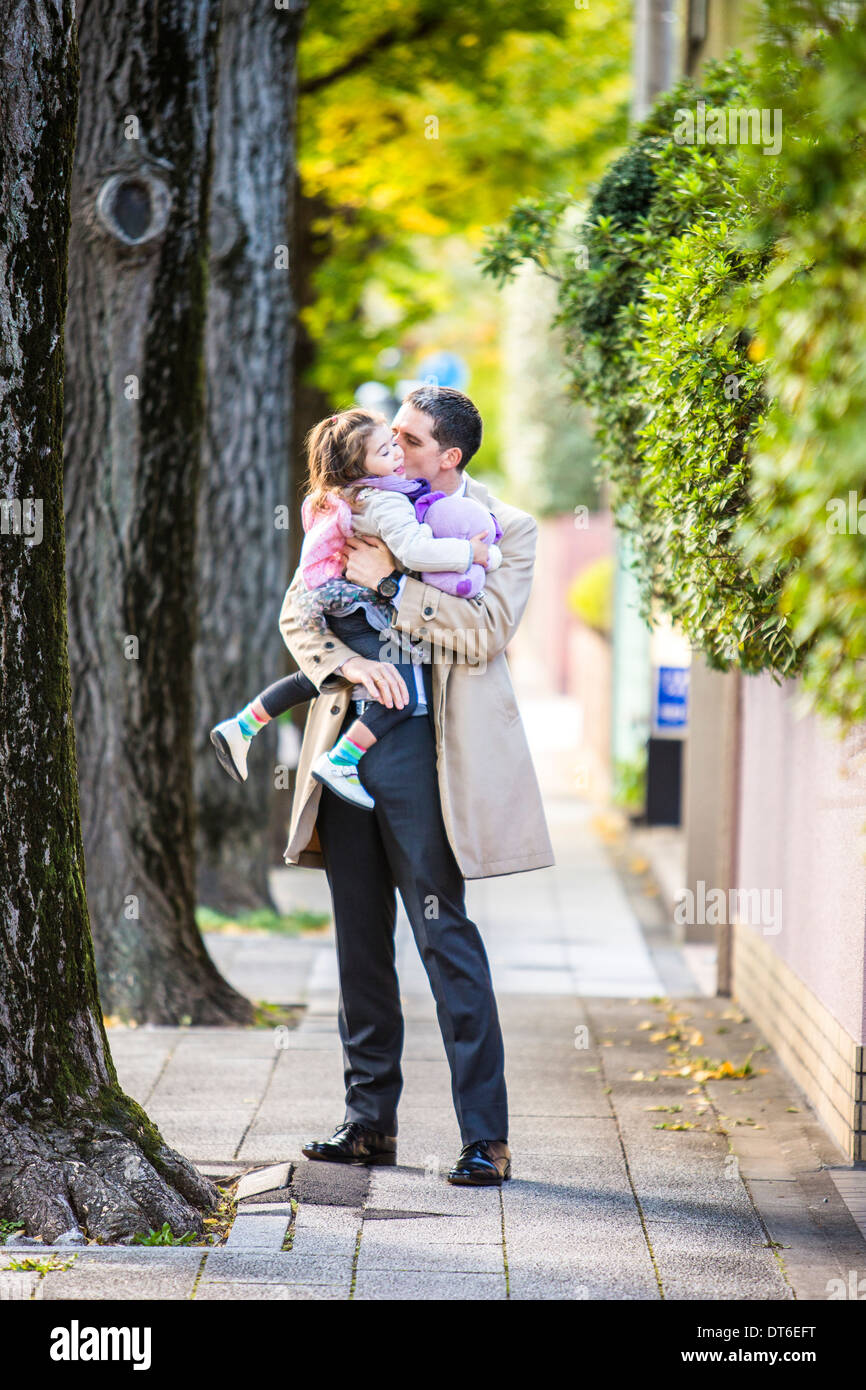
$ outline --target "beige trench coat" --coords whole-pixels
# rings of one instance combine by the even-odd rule
[[[432,656],[433,709],[441,806],[447,835],[463,877],[469,880],[547,867],[555,863],[538,784],[505,658],[505,648],[519,625],[530,594],[538,527],[530,515],[491,498],[486,488],[467,476],[467,493],[494,512],[502,529],[500,568],[488,575],[483,594],[474,600],[453,597],[412,577],[407,580],[393,625],[412,641],[429,643]],[[294,660],[322,692],[310,705],[298,767],[285,862],[309,867],[323,867],[315,823],[322,786],[311,777],[310,768],[319,755],[334,744],[350,703],[350,685],[336,672],[352,653],[333,633],[310,632],[298,625],[291,602],[292,588],[303,580],[297,574],[283,602],[278,625]]]

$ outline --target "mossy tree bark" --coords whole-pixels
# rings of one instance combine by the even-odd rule
[[[193,759],[193,655],[196,632],[196,524],[203,415],[203,364],[210,145],[216,78],[218,0],[80,0],[82,96],[73,180],[66,394],[66,472],[70,645],[90,907],[102,999],[107,1012],[142,1022],[213,1024],[250,1021],[252,1008],[214,969],[195,922]]]
[[[241,786],[229,779],[216,761],[208,731],[286,671],[286,653],[277,628],[279,608],[290,577],[289,533],[282,522],[297,509],[291,487],[292,366],[296,317],[292,283],[293,204],[297,41],[306,0],[286,0],[283,7],[250,4],[248,0],[224,0],[221,30],[211,218],[210,276],[206,333],[206,430],[199,518],[199,640],[196,655],[196,799],[199,815],[199,900],[226,912],[269,903],[268,868],[270,863],[269,812],[275,796],[288,809],[286,791],[274,792],[276,725],[259,734],[250,752],[248,781]]]
[[[76,1226],[105,1241],[169,1223],[174,1233],[203,1229],[200,1209],[212,1206],[219,1195],[191,1164],[168,1148],[142,1110],[120,1090],[102,1022],[87,910],[67,646],[62,444],[64,319],[70,187],[78,75],[72,0],[0,0],[0,353],[0,495],[6,502],[0,534],[0,975],[0,1218],[24,1220],[28,1234],[51,1240]]]

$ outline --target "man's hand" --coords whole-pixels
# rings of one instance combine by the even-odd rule
[[[352,536],[346,540],[347,561],[345,571],[346,578],[352,582],[375,590],[380,580],[389,575],[396,567],[395,558],[385,543],[375,537],[358,537]]]
[[[395,707],[401,710],[408,702],[408,692],[404,681],[398,670],[392,664],[385,662],[377,662],[354,655],[339,667],[341,675],[347,680],[364,686],[372,699],[382,703],[389,709]]]
[[[487,530],[469,538],[472,549],[472,562],[479,564],[486,569],[488,564],[489,556],[489,548],[486,542]]]

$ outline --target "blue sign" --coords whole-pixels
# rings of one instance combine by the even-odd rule
[[[689,674],[688,668],[662,666],[657,668],[655,710],[656,714],[655,721],[658,729],[685,730],[688,720],[688,696]]]
[[[461,357],[449,351],[441,350],[427,355],[418,364],[417,374],[424,381],[432,379],[440,386],[453,388],[461,391],[465,389],[469,379],[469,371],[467,365]]]

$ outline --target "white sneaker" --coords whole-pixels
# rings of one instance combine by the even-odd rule
[[[221,722],[210,731],[210,738],[220,763],[233,779],[239,782],[245,782],[248,776],[247,759],[250,744],[252,740],[245,737],[236,717]]]
[[[310,772],[314,779],[328,787],[337,795],[349,803],[367,809],[372,809],[375,804],[374,799],[364,789],[354,765],[332,762],[329,752],[323,752],[313,766]]]

